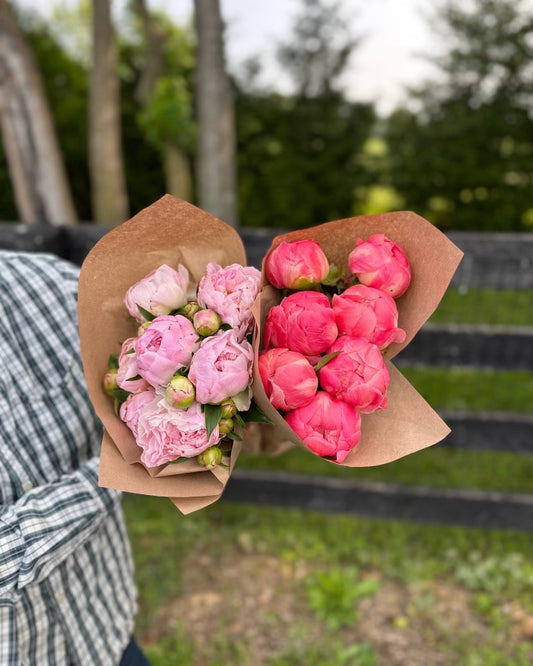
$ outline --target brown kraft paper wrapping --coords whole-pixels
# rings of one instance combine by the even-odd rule
[[[246,265],[245,250],[238,233],[220,220],[184,201],[166,195],[106,235],[94,246],[82,266],[79,282],[78,309],[82,361],[92,403],[105,428],[101,454],[99,480],[101,486],[140,494],[167,497],[185,514],[207,506],[217,500],[223,492],[241,448],[240,442],[233,444],[230,467],[220,466],[210,471],[200,467],[195,460],[148,469],[139,461],[142,450],[136,443],[130,430],[114,413],[112,401],[106,393],[102,383],[110,354],[119,353],[123,340],[136,335],[137,325],[128,312],[123,302],[126,290],[164,262],[175,269],[180,262],[189,269],[191,282],[198,283],[208,263],[215,262],[223,266],[235,263]]]
[[[388,391],[388,408],[362,415],[362,438],[342,464],[350,467],[373,466],[387,463],[441,441],[450,431],[447,426],[390,361],[400,350],[406,346],[437,307],[463,255],[461,251],[427,220],[411,212],[397,212],[343,219],[277,236],[273,241],[269,253],[281,243],[309,239],[319,242],[330,263],[340,268],[344,275],[348,275],[348,257],[358,238],[365,240],[373,234],[382,233],[405,249],[411,265],[412,277],[410,285],[405,294],[396,300],[399,313],[399,326],[407,332],[404,343],[392,343],[384,353],[391,376]],[[305,445],[270,402],[265,394],[258,370],[257,357],[262,346],[262,337],[268,310],[281,301],[281,293],[268,283],[264,272],[266,256],[263,260],[262,290],[254,306],[256,333],[254,344],[254,398],[259,408],[273,421],[274,426],[261,426],[266,440],[305,447]]]

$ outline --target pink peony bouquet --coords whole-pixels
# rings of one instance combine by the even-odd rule
[[[262,289],[254,307],[257,330],[255,342],[254,396],[260,408],[272,420],[278,439],[303,446],[329,461],[350,466],[383,464],[440,441],[450,430],[400,374],[390,361],[411,339],[437,306],[460,259],[462,253],[428,222],[412,213],[391,213],[336,221],[276,237],[263,262]]]
[[[104,377],[104,388],[114,400],[117,413],[133,434],[137,444],[142,450],[140,460],[148,469],[193,458],[202,466],[212,468],[222,463],[223,456],[231,456],[232,442],[243,439],[236,429],[243,428],[251,402],[251,390],[253,351],[247,336],[251,334],[252,320],[251,309],[258,292],[260,273],[257,269],[234,264],[223,267],[211,261],[197,285],[191,283],[188,269],[179,263],[176,270],[164,263],[128,289],[124,298],[125,307],[138,326],[137,336],[128,338],[122,343],[121,352],[110,356],[108,369]],[[194,299],[187,297],[191,293],[197,293]]]
[[[263,419],[252,399],[253,350],[251,343],[255,323],[251,312],[260,285],[260,272],[247,266],[243,243],[235,229],[190,204],[167,195],[104,236],[89,253],[81,269],[79,285],[79,326],[83,366],[92,403],[104,426],[98,483],[102,486],[140,494],[167,497],[185,514],[209,505],[221,496],[252,426],[247,422]]]

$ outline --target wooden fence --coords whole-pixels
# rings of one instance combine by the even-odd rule
[[[478,527],[533,531],[533,479],[531,494],[521,494],[387,484],[371,482],[238,469],[233,474],[224,495],[225,500],[250,502],[311,510],[431,523],[464,525]],[[533,313],[531,313],[531,327],[426,325],[397,359],[397,365],[445,366],[533,371]],[[533,234],[508,234],[457,232],[448,235],[466,254],[452,284],[462,290],[477,287],[500,289],[533,289]],[[441,413],[453,431],[441,446],[480,451],[502,451],[525,455],[533,455],[533,414],[464,411]],[[40,225],[32,226],[0,224],[0,248],[24,251],[51,252],[79,264],[92,246],[107,230],[93,225],[57,229]],[[241,233],[250,263],[258,267],[274,235],[274,230],[241,228]]]

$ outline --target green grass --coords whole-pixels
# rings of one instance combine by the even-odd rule
[[[449,288],[443,298],[436,311],[429,320],[433,323],[481,324],[527,326],[533,326],[533,290],[513,290],[471,289],[461,293],[457,288]]]
[[[465,488],[523,493],[533,493],[533,456],[486,452],[470,452],[445,448],[445,445],[426,449],[386,465],[362,468],[349,468],[326,462],[308,451],[295,448],[276,458],[243,456],[239,460],[239,468],[282,471],[357,480],[377,481],[401,484],[456,488]]]
[[[449,663],[478,665],[511,663],[525,666],[532,646],[510,640],[511,620],[504,610],[511,603],[533,612],[532,535],[501,531],[489,531],[451,527],[422,526],[392,521],[355,518],[219,502],[190,516],[183,517],[167,499],[126,495],[124,505],[136,565],[140,607],[136,630],[138,640],[155,666],[178,663],[184,666],[235,664],[254,665],[254,644],[244,635],[237,643],[226,635],[224,611],[205,628],[205,639],[199,643],[192,640],[179,619],[161,634],[160,617],[165,618],[174,598],[185,598],[196,591],[181,575],[193,563],[207,557],[212,563],[225,562],[223,575],[228,566],[238,568],[240,557],[255,555],[273,557],[295,570],[303,566],[318,574],[292,583],[295,594],[306,600],[309,613],[331,617],[341,610],[345,613],[349,600],[359,606],[359,598],[376,593],[377,583],[370,589],[362,588],[373,580],[393,581],[411,595],[412,606],[407,608],[407,617],[396,618],[394,622],[436,623],[437,630],[439,621],[435,595],[441,584],[464,587],[471,596],[473,611],[479,619],[491,628],[490,641],[481,647],[467,628],[459,635],[435,634],[427,648],[429,652],[448,651],[459,656]],[[347,627],[323,629],[326,634],[314,639],[304,616],[295,618],[276,656],[264,664],[270,666],[295,666],[304,662],[312,666],[324,663],[341,666],[375,666],[376,647],[365,641],[346,640]],[[356,599],[346,599],[346,587],[338,584],[338,572],[354,572],[354,588],[360,587]]]
[[[530,605],[533,598],[533,580],[530,563],[533,546],[533,535],[502,531],[454,527],[424,526],[396,521],[376,520],[220,502],[184,518],[167,499],[128,495],[123,501],[138,572],[143,569],[144,575],[137,578],[145,617],[154,609],[154,596],[158,597],[156,605],[164,603],[168,595],[180,592],[165,575],[168,570],[180,570],[180,563],[193,551],[209,554],[220,560],[222,553],[246,546],[246,550],[283,557],[291,562],[301,560],[329,567],[344,566],[378,569],[390,578],[406,581],[418,581],[441,577],[451,577],[498,598],[505,598],[507,594]],[[495,572],[504,577],[496,588],[490,586]],[[165,578],[166,585],[153,587],[159,578]],[[146,533],[154,534],[147,542]],[[506,575],[513,585],[506,585]]]
[[[533,408],[533,372],[524,372],[469,370],[452,370],[445,368],[401,368],[402,373],[418,391],[435,409],[527,412],[531,412]]]

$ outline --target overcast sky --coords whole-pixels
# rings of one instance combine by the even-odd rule
[[[346,89],[351,99],[375,101],[382,112],[388,112],[401,100],[403,87],[417,82],[430,72],[429,66],[416,56],[417,52],[427,53],[439,46],[421,14],[421,7],[429,5],[423,0],[344,0],[345,13],[354,32],[365,37],[354,56],[345,80]],[[276,44],[288,34],[292,18],[300,5],[299,0],[221,0],[223,13],[227,26],[227,45],[229,66],[234,71],[238,71],[240,64],[250,56],[260,55],[266,82],[283,89],[286,82],[274,59]],[[193,0],[148,0],[150,6],[164,9],[182,23],[191,17]],[[20,6],[34,9],[47,17],[55,4],[73,4],[76,0],[16,0]],[[123,6],[124,0],[115,0],[115,4]]]

